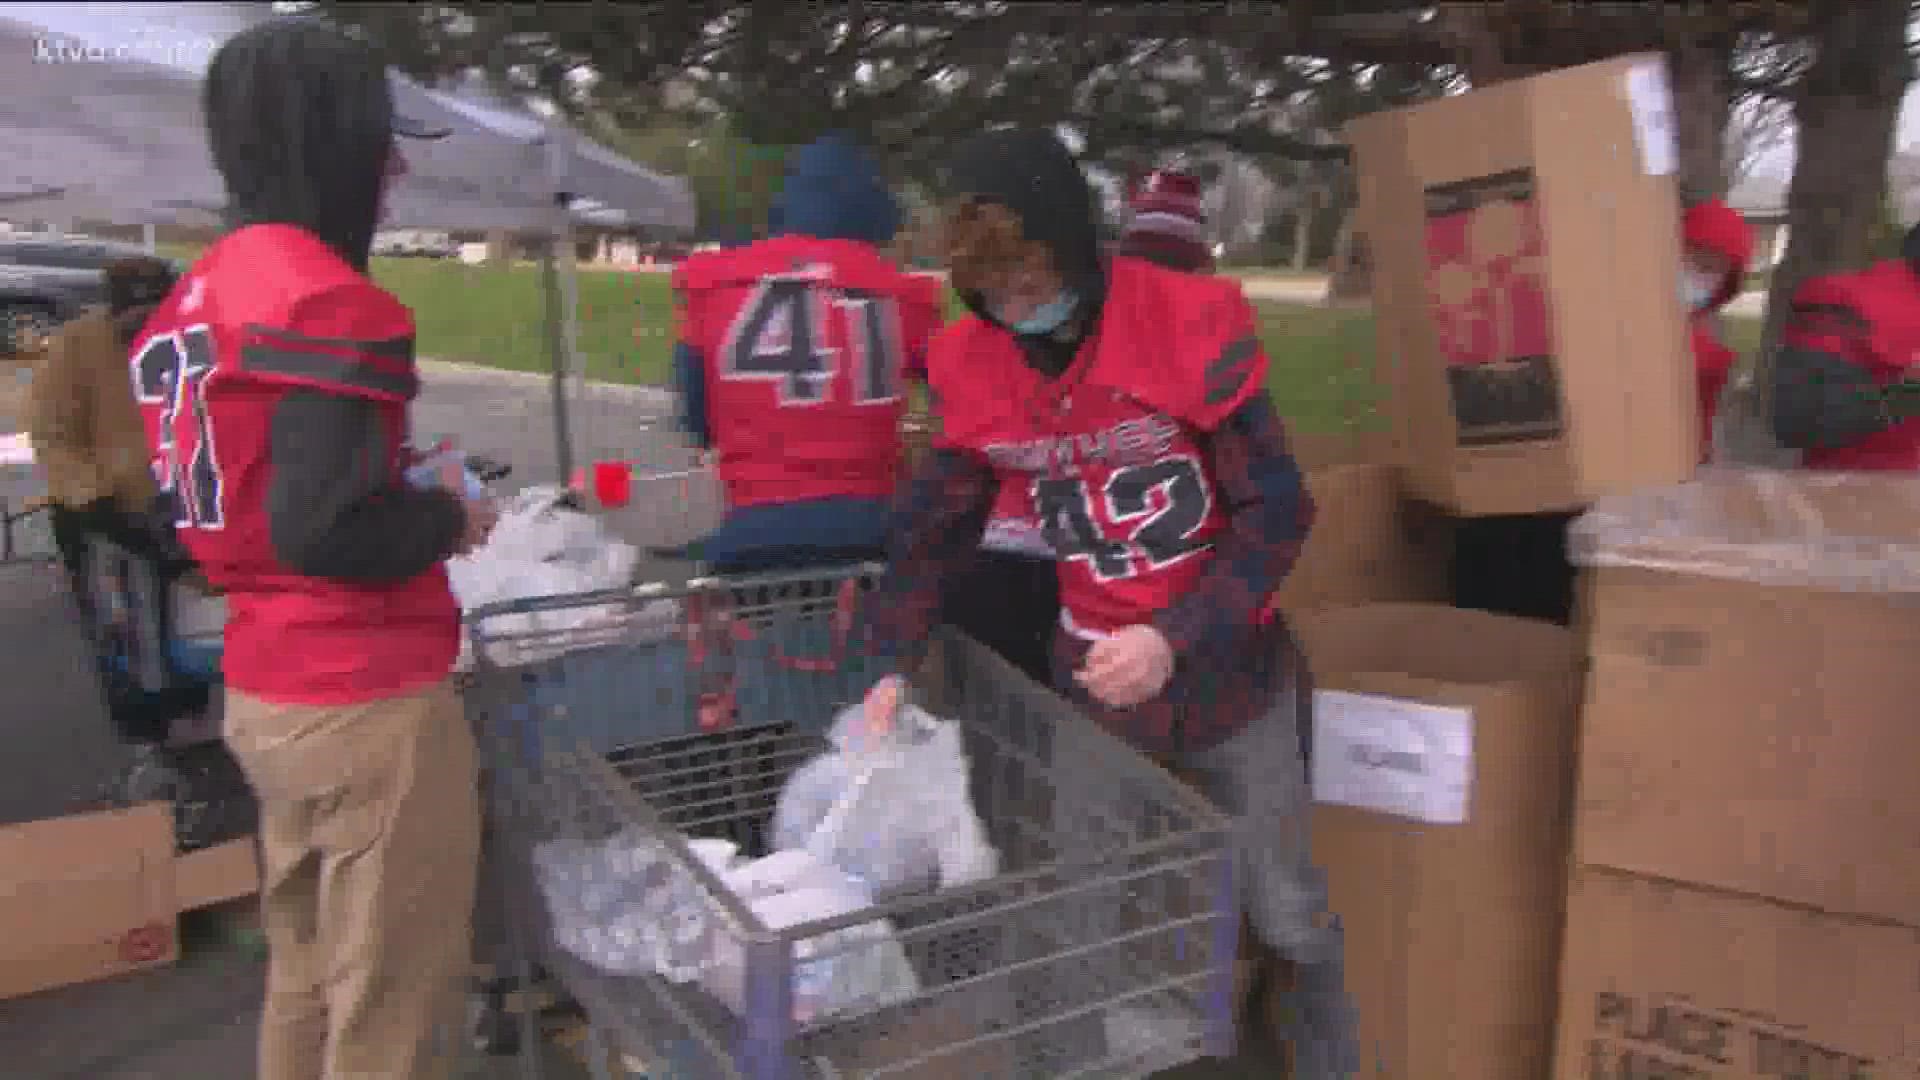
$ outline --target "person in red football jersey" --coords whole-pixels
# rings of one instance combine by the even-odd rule
[[[882,557],[888,498],[896,485],[906,375],[920,360],[942,314],[938,282],[902,272],[880,250],[897,232],[900,212],[870,156],[845,134],[835,132],[795,151],[766,238],[740,247],[689,257],[673,275],[680,316],[673,363],[683,425],[699,448],[714,451],[727,505],[721,526],[688,550],[722,574],[841,564]]]
[[[868,647],[912,672],[921,660],[943,581],[971,556],[1002,485],[1025,488],[1058,559],[1062,609],[1054,643],[1054,685],[1103,727],[1191,779],[1234,819],[1247,909],[1258,938],[1291,960],[1298,1027],[1288,1032],[1300,1077],[1346,1076],[1358,1068],[1355,1036],[1340,980],[1340,934],[1305,846],[1309,798],[1293,684],[1301,657],[1282,619],[1268,601],[1297,559],[1313,516],[1311,502],[1264,384],[1267,368],[1253,309],[1232,280],[1173,272],[1130,257],[1101,257],[1096,198],[1068,150],[1046,130],[1008,129],[981,135],[959,148],[947,171],[947,247],[952,282],[972,314],[939,334],[929,356],[929,380],[942,420],[934,450],[904,493],[886,575],[870,608]],[[1085,774],[1087,757],[1055,750],[1056,813],[1113,780]],[[899,675],[878,682],[865,701],[870,723],[884,727],[905,688]]]
[[[957,571],[944,586],[941,610],[943,620],[999,654],[1042,685],[1050,681],[1052,637],[1059,618],[1059,587],[1053,552],[1044,535],[1027,490],[1019,484],[1001,484],[976,560]],[[1114,253],[1146,260],[1177,271],[1211,273],[1215,264],[1205,241],[1199,182],[1188,173],[1162,169],[1146,176],[1134,189],[1129,200],[1130,217]]]
[[[1683,217],[1683,274],[1680,287],[1687,310],[1696,368],[1702,439],[1702,462],[1711,457],[1714,421],[1724,389],[1736,360],[1736,354],[1719,339],[1716,314],[1741,293],[1753,250],[1753,234],[1743,218],[1719,199],[1705,199],[1688,206]]]
[[[1904,471],[1920,470],[1920,380],[1913,371],[1920,354],[1920,225],[1906,234],[1902,255],[1858,271],[1811,278],[1795,289],[1772,371],[1770,403],[1773,432],[1783,446],[1802,452],[1804,468],[1823,470]]]
[[[388,73],[367,47],[314,20],[269,20],[235,35],[212,57],[203,92],[209,147],[229,194],[232,226],[192,266],[135,337],[128,363],[149,430],[157,481],[175,500],[178,534],[211,583],[226,592],[224,735],[259,799],[263,921],[270,952],[257,1070],[263,1080],[449,1077],[473,943],[470,938],[480,832],[476,746],[451,680],[461,624],[444,561],[484,539],[494,511],[451,490],[411,488],[404,478],[410,402],[419,388],[411,311],[367,276],[369,250],[387,187],[405,169],[395,136],[431,135],[395,115]]]
[[[1162,169],[1145,176],[1129,197],[1129,220],[1116,248],[1116,254],[1144,259],[1176,271],[1212,273],[1216,264],[1206,241],[1206,218],[1202,207],[1201,188],[1197,178],[1180,170]]]

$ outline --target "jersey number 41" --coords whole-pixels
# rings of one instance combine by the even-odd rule
[[[722,349],[722,378],[772,383],[781,407],[805,407],[826,404],[877,405],[894,403],[902,398],[905,350],[898,306],[893,297],[832,286],[823,272],[804,271],[762,278],[730,324]],[[845,349],[833,344],[836,319]]]

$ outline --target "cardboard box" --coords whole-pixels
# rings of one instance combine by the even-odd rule
[[[1577,863],[1715,888],[1829,911],[1920,927],[1920,787],[1912,779],[1920,754],[1920,603],[1920,487],[1911,478],[1715,471],[1690,484],[1604,502],[1574,526],[1575,557],[1588,565],[1581,599],[1590,652],[1574,850]]]
[[[1469,516],[1572,510],[1601,495],[1687,479],[1696,467],[1700,441],[1693,370],[1679,290],[1680,227],[1665,62],[1657,55],[1635,55],[1544,74],[1357,120],[1346,131],[1355,156],[1359,222],[1376,260],[1373,283],[1381,371],[1414,493]]]
[[[1867,1080],[1915,1080],[1920,1074],[1920,932],[1595,869],[1577,871],[1569,896],[1555,1080]]]
[[[252,840],[239,840],[183,855],[175,855],[172,809],[160,803],[0,827],[0,995],[3,999],[168,964],[178,957],[178,914],[249,894],[259,889]]]
[[[1575,637],[1562,627],[1431,605],[1377,605],[1318,613],[1297,622],[1316,676],[1313,849],[1328,874],[1332,908],[1346,927],[1347,985],[1360,1016],[1365,1076],[1401,1079],[1537,1080],[1550,1066],[1579,688]]]
[[[1377,602],[1442,602],[1448,598],[1452,523],[1439,509],[1406,497],[1398,470],[1385,465],[1349,465],[1309,472],[1307,482],[1317,507],[1316,521],[1301,558],[1280,589],[1277,601],[1288,614]]]

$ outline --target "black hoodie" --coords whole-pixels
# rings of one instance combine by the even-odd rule
[[[1070,364],[1086,334],[1098,318],[1106,287],[1100,232],[1101,218],[1097,198],[1071,153],[1052,132],[1044,129],[1012,128],[987,132],[962,142],[946,165],[943,188],[948,199],[972,198],[1001,205],[1016,217],[1026,240],[1047,246],[1066,285],[1080,300],[1074,315],[1060,330],[1044,335],[1015,335],[1029,364],[1050,378],[1061,374]],[[962,292],[961,299],[979,318],[1004,329],[977,293]]]
[[[313,19],[291,18],[268,21],[240,32],[223,45],[210,64],[203,92],[206,125],[214,162],[226,184],[232,226],[272,223],[295,225],[313,233],[356,269],[365,272],[378,219],[382,183],[392,149],[394,113],[387,71],[368,47]]]
[[[369,48],[312,19],[290,18],[263,22],[230,38],[211,61],[202,100],[214,162],[226,182],[232,228],[287,224],[306,230],[362,274],[366,272],[395,132],[395,116],[387,70]],[[454,553],[466,528],[461,499],[440,489],[418,490],[392,480],[389,465],[398,454],[380,406],[370,400],[310,390],[288,392],[275,406],[270,429],[272,476],[266,507],[276,558],[306,576],[369,585],[409,580]]]

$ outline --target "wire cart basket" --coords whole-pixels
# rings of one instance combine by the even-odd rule
[[[770,930],[694,852],[694,839],[726,839],[750,856],[768,854],[771,815],[788,775],[825,749],[832,718],[862,696],[878,672],[849,646],[850,611],[869,597],[875,566],[833,572],[640,586],[628,592],[501,604],[469,616],[477,661],[466,700],[490,764],[488,889],[500,899],[510,968],[523,980],[542,974],[587,1016],[593,1041],[643,1066],[649,1080],[826,1080],[846,1077],[1007,1080],[1143,1076],[1202,1057],[1232,1054],[1234,957],[1240,925],[1226,822],[1204,799],[980,646],[946,630],[937,634],[939,714],[960,724],[974,806],[999,857],[999,874],[976,884],[892,894],[855,913]],[[730,988],[653,973],[613,974],[556,945],[556,914],[538,880],[537,853],[550,842],[594,843],[619,835],[644,837],[709,930],[708,953],[734,958]],[[910,968],[909,987],[818,1015],[795,1015],[802,989],[827,966],[882,947]],[[566,651],[564,640],[537,643],[526,615],[617,603],[631,613],[623,640]],[[532,1019],[522,1014],[522,1071],[537,1077]],[[617,893],[644,888],[636,879],[580,881],[578,889]]]

